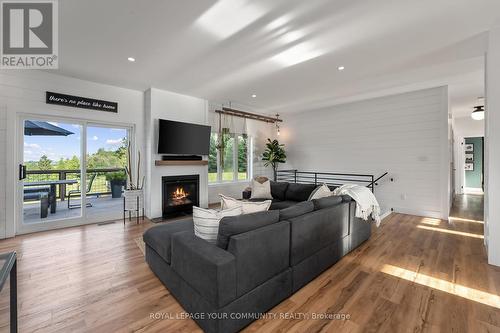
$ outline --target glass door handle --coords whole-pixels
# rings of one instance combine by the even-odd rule
[[[26,178],[26,166],[22,164],[19,164],[19,180],[22,180]]]

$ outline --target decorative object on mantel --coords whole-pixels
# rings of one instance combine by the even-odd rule
[[[127,154],[128,166],[125,168],[128,179],[126,190],[124,192],[124,211],[123,220],[125,225],[126,216],[126,212],[130,213],[129,214],[129,221],[131,218],[131,212],[136,211],[137,223],[139,223],[139,211],[142,206],[142,218],[144,221],[144,198],[143,189],[145,178],[145,176],[142,177],[142,182],[140,183],[141,179],[140,172],[140,166],[141,158],[140,151],[138,151],[137,171],[136,176],[137,174],[136,180],[134,180],[131,162],[131,152],[130,143],[128,143],[127,148]]]
[[[89,109],[114,113],[118,113],[118,103],[109,101],[95,99],[77,96],[69,95],[46,91],[46,104],[52,104],[65,106],[78,108]]]
[[[265,161],[264,166],[268,166],[271,165],[273,169],[274,178],[275,182],[277,177],[276,173],[278,168],[278,163],[286,163],[286,153],[284,148],[284,144],[280,144],[277,139],[273,140],[267,138],[266,148],[262,155],[262,161]]]

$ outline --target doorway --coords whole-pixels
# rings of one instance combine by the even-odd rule
[[[123,205],[122,191],[126,183],[125,167],[127,163],[127,146],[132,143],[130,139],[133,127],[94,123],[78,120],[65,120],[41,117],[21,117],[19,121],[20,131],[18,196],[17,233],[25,233],[117,219],[121,217]]]
[[[484,194],[484,137],[466,137],[464,140],[464,172],[463,176],[464,182],[464,194]]]

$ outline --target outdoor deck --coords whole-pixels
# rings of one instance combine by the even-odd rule
[[[24,223],[28,224],[33,223],[43,223],[61,219],[76,218],[80,216],[82,212],[81,208],[68,209],[68,205],[67,201],[59,201],[58,199],[56,213],[52,215],[49,211],[47,218],[40,218],[40,202],[25,202],[23,210],[24,214]],[[91,203],[93,207],[87,207],[87,218],[91,219],[104,217],[121,213],[123,208],[123,198],[117,198],[113,199],[109,194],[104,196],[87,198],[87,202]],[[73,198],[71,203],[76,205],[78,199],[73,202]]]

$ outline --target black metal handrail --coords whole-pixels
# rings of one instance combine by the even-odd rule
[[[80,179],[80,169],[51,169],[49,170],[27,170],[26,175],[26,181],[28,182],[32,181],[55,180],[76,179]],[[125,171],[123,168],[95,168],[86,170],[87,174],[97,173],[97,177],[94,181],[90,194],[101,195],[106,195],[111,193],[109,186],[105,179],[105,175],[110,172]],[[56,197],[62,200],[64,200],[70,190],[74,190],[78,189],[79,184],[74,184],[70,185],[62,184],[56,189]]]
[[[299,171],[295,169],[291,170],[277,170],[275,176],[275,180],[280,181],[296,183],[313,184],[317,185],[321,183],[324,183],[330,186],[340,186],[346,184],[355,184],[364,185],[369,188],[374,192],[374,187],[378,185],[378,181],[384,177],[389,173],[387,172],[377,178],[372,174],[339,173],[323,172],[311,172]]]

